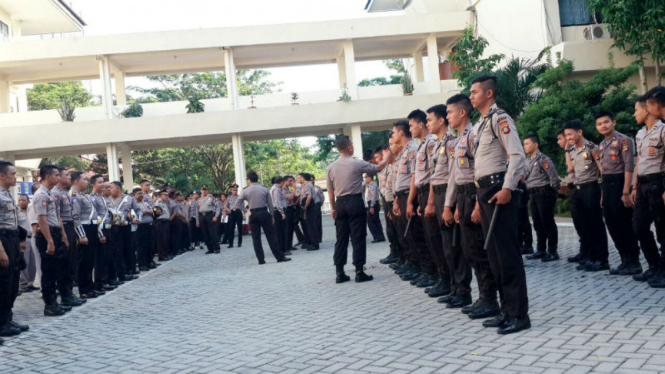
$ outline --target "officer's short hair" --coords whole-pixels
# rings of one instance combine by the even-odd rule
[[[578,130],[582,130],[582,125],[580,121],[578,120],[571,120],[567,122],[566,123],[563,128],[564,130],[566,129],[570,129],[578,131]]]
[[[91,183],[95,184],[94,183],[98,180],[96,179],[102,178],[103,180],[103,176],[99,174],[97,174],[93,175],[90,179]]]
[[[449,98],[446,103],[448,106],[453,105],[457,106],[459,109],[464,110],[469,117],[471,116],[473,109],[471,102],[468,96],[464,94],[456,94]]]
[[[7,161],[0,160],[0,173],[5,174],[7,174],[9,167],[15,166],[11,162]]]
[[[138,187],[136,189],[135,187],[132,191],[132,195],[134,195],[139,192],[142,192],[142,189]]]
[[[410,130],[408,121],[404,120],[399,120],[393,123],[393,127],[398,129],[402,131],[406,137],[411,138],[412,136]]]
[[[40,176],[42,180],[46,178],[48,176],[52,174],[54,170],[58,170],[58,167],[54,165],[50,164],[45,164],[47,165],[43,165],[40,169]]]
[[[273,183],[271,184],[278,184],[282,182],[283,180],[283,178],[279,176],[274,176],[276,177],[273,177],[271,182]]]
[[[446,105],[442,104],[437,104],[427,109],[427,114],[433,113],[438,119],[443,118],[446,125],[448,124],[447,115],[447,109]]]
[[[645,95],[641,95],[637,97],[636,102],[643,106],[645,106],[647,101],[647,98],[646,93]]]
[[[33,184],[31,190],[33,194],[34,195],[40,187],[41,185],[41,183],[37,182]]]
[[[29,200],[29,196],[26,194],[22,193],[18,195],[20,197],[18,198],[23,197],[24,197]]]
[[[494,96],[496,96],[498,92],[497,91],[497,80],[495,76],[487,75],[480,75],[472,80],[471,84],[480,83],[484,91],[491,90],[494,92]]]
[[[175,189],[172,189],[168,190],[168,197],[172,199],[175,198],[176,194],[177,191]]]
[[[534,133],[528,133],[524,138],[524,140],[528,139],[537,144],[540,145],[540,140],[538,136]]]
[[[661,86],[656,86],[648,91],[646,94],[646,97],[648,101],[652,101],[662,106],[665,106],[665,87]]]
[[[373,159],[374,153],[372,150],[365,150],[363,156],[363,160],[367,162],[368,162]]]
[[[71,182],[73,183],[79,180],[83,174],[83,173],[79,171],[75,171],[70,174],[71,178]]]
[[[259,178],[257,173],[256,172],[252,170],[247,172],[247,178],[250,182],[255,183],[257,183]]]
[[[114,182],[110,182],[117,187],[122,191],[122,184],[118,181],[112,181]]]
[[[611,121],[614,121],[614,116],[611,112],[607,111],[600,111],[594,114],[594,120],[598,120],[600,118],[605,117],[609,117]]]
[[[339,135],[336,139],[335,141],[336,147],[339,151],[346,151],[350,147],[352,143],[349,137],[345,135]]]
[[[557,138],[559,136],[565,136],[564,130],[563,128],[559,130],[556,134]]]
[[[139,185],[143,185],[142,184],[147,182],[150,183],[150,181],[146,179],[142,179],[141,181],[140,179]]]
[[[427,118],[426,113],[419,109],[416,109],[409,113],[407,117],[408,119],[413,120],[420,123],[425,124],[427,123]]]
[[[286,180],[284,181],[294,179],[294,177],[290,175],[285,175],[283,178],[283,180]]]
[[[384,144],[377,146],[374,150],[374,154],[378,153],[382,153],[387,147],[387,145],[385,144]]]

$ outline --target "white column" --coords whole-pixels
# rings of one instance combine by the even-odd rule
[[[113,114],[112,107],[113,109],[112,95],[110,75],[110,67],[109,62],[107,56],[97,56],[96,58],[99,63],[100,76],[100,80],[102,88],[102,103],[107,119],[113,119]]]
[[[423,58],[423,56],[422,51],[416,51],[418,52],[414,52],[413,56],[414,64],[415,76],[412,78],[417,82],[424,82]]]
[[[5,76],[0,76],[0,113],[10,113],[10,98],[9,83]]]
[[[27,112],[28,110],[27,93],[26,87],[22,85],[23,86],[19,86],[19,90],[16,94],[18,98],[18,112]]]
[[[361,160],[363,159],[362,133],[360,124],[352,124],[344,128],[344,134],[348,136],[351,140],[353,144],[354,148],[354,152],[353,156]]]
[[[345,89],[343,88],[347,85],[347,81],[345,61],[343,54],[343,50],[338,57],[336,61],[337,61],[339,84],[340,89]]]
[[[133,176],[132,162],[131,153],[131,149],[129,145],[124,144],[120,146],[120,150],[122,158],[122,167],[123,185],[124,189],[130,193],[134,187]]]
[[[118,154],[117,145],[114,143],[109,143],[106,147],[107,153],[107,157],[108,175],[109,181],[120,181],[120,175],[118,158]]]
[[[246,174],[244,158],[244,154],[243,139],[241,134],[232,134],[232,144],[234,164],[235,176],[235,182],[239,187],[240,190],[246,186]]]
[[[439,73],[439,66],[438,49],[436,35],[434,34],[430,34],[427,39],[428,66],[429,82],[436,82],[436,85],[432,85],[436,92],[440,92],[441,89]]]
[[[346,40],[343,45],[344,53],[344,60],[346,76],[346,82],[348,89],[349,94],[354,100],[358,98],[358,94],[356,77],[355,64],[355,59],[353,41],[351,40]]]
[[[16,20],[14,19],[10,21],[11,32],[12,38],[16,40],[16,39],[20,38],[22,34],[21,29],[21,24],[20,20]]]
[[[228,99],[230,100],[232,109],[238,109],[238,96],[239,94],[237,84],[237,78],[234,60],[233,53],[232,49],[228,48],[223,49],[225,72],[226,76],[227,94]]]
[[[118,106],[124,106],[127,104],[126,100],[126,96],[124,79],[125,77],[124,72],[116,71],[114,74],[115,85],[116,95],[116,101]]]

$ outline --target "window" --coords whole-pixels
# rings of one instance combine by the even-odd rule
[[[0,22],[0,41],[5,42],[9,41],[9,29],[8,25],[1,21]]]
[[[559,7],[561,23],[561,27],[570,26],[576,26],[593,24],[602,22],[602,15],[593,15],[589,10],[589,5],[587,0],[559,0]]]

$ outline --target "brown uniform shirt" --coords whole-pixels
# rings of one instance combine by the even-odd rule
[[[636,141],[638,160],[638,175],[642,176],[650,174],[665,172],[664,158],[665,154],[665,124],[659,120],[649,132],[646,126],[639,130],[636,136]]]
[[[570,153],[570,158],[573,165],[573,169],[569,170],[569,182],[571,181],[575,184],[581,184],[598,181],[600,176],[600,171],[598,163],[600,157],[597,146],[593,143],[585,139],[584,145],[579,149],[575,146]]]
[[[603,140],[599,146],[599,152],[601,171],[603,175],[620,174],[634,171],[634,148],[631,139],[625,135],[615,131],[615,132],[611,138]]]

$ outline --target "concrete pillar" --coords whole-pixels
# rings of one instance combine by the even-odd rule
[[[429,82],[436,82],[436,85],[434,86],[435,92],[440,92],[441,89],[439,73],[439,66],[438,49],[436,35],[434,34],[430,34],[427,39],[428,66]]]
[[[13,19],[10,26],[11,28],[11,35],[14,40],[15,40],[21,37],[22,33],[21,28],[21,24],[20,20]]]
[[[337,60],[339,83],[340,90],[344,88],[347,84],[346,68],[345,64],[345,60],[343,54],[343,50],[338,57]]]
[[[358,159],[363,160],[362,132],[360,124],[352,124],[344,128],[344,134],[350,137],[354,147],[354,152],[353,156]]]
[[[414,64],[414,75],[413,79],[417,82],[424,82],[423,58],[423,56],[422,51],[416,51],[418,52],[414,52],[413,56]]]
[[[234,164],[235,176],[235,182],[239,187],[240,190],[246,186],[246,174],[244,158],[244,154],[243,139],[241,134],[232,134],[232,144]]]
[[[124,72],[116,71],[114,75],[116,95],[116,101],[118,106],[123,106],[127,105],[124,78]]]
[[[232,49],[228,48],[223,49],[225,72],[226,76],[227,94],[228,99],[230,100],[232,109],[238,109],[238,99],[239,93],[237,83],[237,78],[236,71]]]
[[[100,80],[102,88],[102,105],[104,108],[105,114],[107,119],[113,119],[113,110],[112,93],[110,75],[110,67],[108,59],[108,56],[98,56],[95,58],[99,61]]]
[[[109,143],[106,147],[107,153],[107,157],[108,175],[109,181],[120,181],[119,161],[118,154],[117,145],[114,143]]]
[[[352,99],[355,100],[358,98],[358,93],[356,77],[355,64],[355,58],[353,40],[346,40],[343,45],[344,55],[344,59],[346,78],[346,84],[348,88],[348,92]]]
[[[28,110],[27,91],[25,86],[19,86],[18,92],[16,92],[16,93],[18,100],[18,112],[27,112]]]
[[[123,188],[130,193],[134,187],[133,176],[131,149],[129,145],[121,145],[120,150],[122,158],[122,168],[123,184]]]
[[[9,83],[5,76],[0,76],[0,113],[10,113],[10,96]]]

